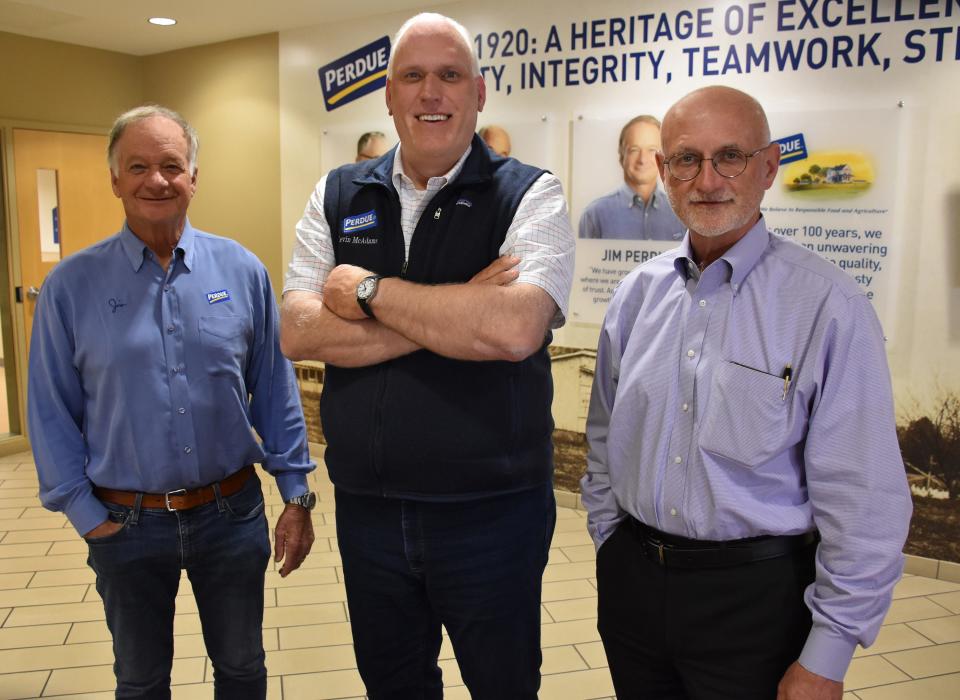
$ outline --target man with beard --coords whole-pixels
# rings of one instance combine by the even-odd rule
[[[843,678],[857,644],[867,646],[875,640],[899,576],[911,504],[897,441],[882,331],[867,297],[844,272],[801,246],[768,233],[759,205],[778,174],[779,155],[761,106],[748,95],[727,87],[708,87],[682,98],[665,116],[658,165],[673,207],[689,230],[680,247],[636,268],[619,286],[608,309],[601,334],[587,428],[590,450],[582,488],[590,532],[597,546],[598,622],[618,698],[840,700]]]

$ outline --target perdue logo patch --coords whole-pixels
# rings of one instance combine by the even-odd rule
[[[208,292],[206,296],[209,304],[213,304],[222,302],[230,300],[230,295],[228,290],[224,289],[223,290]]]
[[[326,110],[331,111],[386,85],[387,68],[390,52],[390,38],[385,36],[354,51],[318,69]]]
[[[806,159],[808,155],[803,134],[800,133],[775,140],[779,144],[780,154],[780,165],[787,164],[796,161]]]
[[[350,216],[344,218],[342,224],[342,230],[344,234],[348,234],[355,233],[373,228],[377,226],[377,217],[375,209],[364,213]]]

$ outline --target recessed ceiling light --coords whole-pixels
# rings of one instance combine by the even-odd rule
[[[177,22],[175,19],[162,17],[153,17],[148,19],[149,23],[160,26],[171,26],[176,24]]]

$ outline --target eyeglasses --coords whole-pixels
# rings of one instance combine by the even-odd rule
[[[672,177],[681,181],[689,181],[694,179],[700,174],[703,161],[711,161],[714,169],[720,176],[731,179],[737,177],[744,172],[750,159],[768,147],[764,146],[749,154],[743,152],[737,149],[724,149],[709,158],[704,158],[692,153],[677,153],[665,161],[666,168]]]

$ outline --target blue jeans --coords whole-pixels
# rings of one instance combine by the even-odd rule
[[[103,503],[110,510],[110,519],[124,525],[115,535],[88,540],[89,564],[96,574],[96,587],[104,602],[107,623],[113,638],[117,698],[170,699],[170,673],[173,656],[173,618],[181,570],[186,569],[197,603],[206,648],[214,667],[215,697],[238,700],[266,698],[266,674],[262,636],[264,576],[271,549],[259,479],[253,475],[238,493],[215,501],[192,509],[176,512]]]
[[[336,521],[358,668],[371,700],[432,700],[444,697],[441,670],[437,663],[441,640],[441,625],[447,628],[465,684],[474,700],[535,700],[540,684],[540,618],[541,582],[557,513],[551,484],[533,489],[479,500],[450,503],[428,502],[357,496],[336,490]]]

